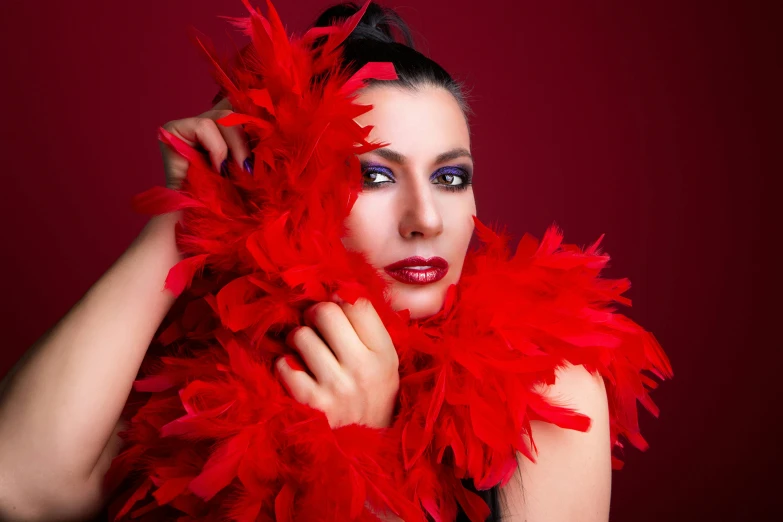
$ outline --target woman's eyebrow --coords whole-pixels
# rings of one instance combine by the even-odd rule
[[[466,157],[472,160],[472,157],[470,153],[467,149],[461,147],[457,147],[438,155],[433,163],[441,163],[462,157]],[[392,162],[403,165],[407,162],[406,156],[394,150],[383,147],[370,152],[376,154]]]

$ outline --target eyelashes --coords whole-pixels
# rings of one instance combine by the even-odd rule
[[[445,189],[454,191],[465,190],[468,186],[472,184],[472,177],[469,171],[459,167],[445,167],[438,170],[434,179],[443,179],[447,182],[443,186]],[[462,181],[456,185],[452,183],[455,179]]]
[[[462,191],[467,189],[472,183],[472,172],[467,168],[456,166],[447,166],[437,170],[430,178],[433,184],[439,185],[444,189],[450,191]],[[396,183],[395,178],[390,169],[382,166],[374,165],[362,165],[362,174],[365,180],[362,187],[370,190],[374,190],[390,183]],[[390,181],[375,181],[380,178],[386,178]],[[372,176],[372,179],[368,181],[366,176]],[[435,181],[440,179],[443,183]]]

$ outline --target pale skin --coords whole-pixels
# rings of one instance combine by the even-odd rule
[[[131,248],[51,331],[33,346],[0,386],[0,518],[14,520],[52,520],[53,512],[61,519],[82,520],[102,505],[100,480],[119,449],[120,413],[149,341],[174,299],[159,290],[169,268],[180,260],[172,236],[177,213],[153,218]],[[425,87],[415,91],[375,86],[362,91],[357,101],[374,107],[356,120],[363,125],[373,125],[369,140],[388,143],[395,156],[374,151],[360,156],[361,163],[373,166],[365,182],[382,185],[362,192],[347,221],[345,247],[365,253],[369,262],[378,268],[408,256],[440,256],[449,262],[449,271],[444,279],[427,285],[409,285],[390,278],[390,303],[397,310],[408,309],[413,317],[425,317],[439,311],[447,287],[458,280],[473,228],[471,216],[477,212],[471,185],[462,190],[447,190],[443,185],[459,185],[467,180],[440,174],[440,169],[456,165],[472,169],[469,131],[461,110],[453,96],[439,87]],[[306,310],[306,325],[290,333],[286,342],[299,356],[307,371],[294,369],[281,358],[277,366],[280,379],[295,399],[324,412],[332,428],[354,422],[374,427],[390,426],[399,384],[397,353],[374,308],[364,299],[352,305],[337,301],[317,303]],[[567,398],[570,406],[591,416],[594,425],[584,434],[534,422],[534,438],[540,452],[536,465],[519,457],[524,493],[515,478],[501,490],[508,507],[499,514],[506,521],[608,521],[611,482],[607,401],[602,381],[578,366],[558,371],[557,382],[544,392]],[[250,153],[241,127],[221,127],[214,121],[232,111],[226,100],[201,115],[170,122],[163,127],[204,152],[218,171],[226,157],[241,166]],[[168,187],[177,188],[186,174],[187,161],[161,144]],[[112,336],[133,329],[135,333],[120,346]],[[124,301],[123,309],[108,317],[109,303]],[[84,396],[104,397],[86,410]],[[452,151],[450,159],[436,163],[437,156]],[[73,392],[73,382],[80,382],[81,393]],[[106,356],[106,345],[115,347],[111,357]],[[52,418],[71,419],[52,426]],[[142,324],[127,324],[129,314]],[[401,520],[387,512],[384,520]],[[138,287],[142,276],[150,283]],[[147,265],[143,276],[138,264]]]

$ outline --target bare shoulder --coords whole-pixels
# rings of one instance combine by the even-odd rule
[[[501,520],[517,522],[562,521],[585,522],[608,521],[611,492],[611,455],[608,404],[604,382],[600,376],[590,374],[582,365],[570,365],[557,372],[555,384],[539,388],[547,396],[590,417],[591,425],[587,433],[564,429],[543,421],[531,421],[532,434],[538,451],[536,464],[518,453],[519,471],[501,490]]]

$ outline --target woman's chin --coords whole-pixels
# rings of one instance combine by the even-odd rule
[[[390,291],[389,298],[392,309],[396,311],[409,310],[411,319],[422,319],[434,315],[440,311],[444,303],[447,286],[436,283],[428,285],[411,285],[399,283],[395,283],[390,286]]]

